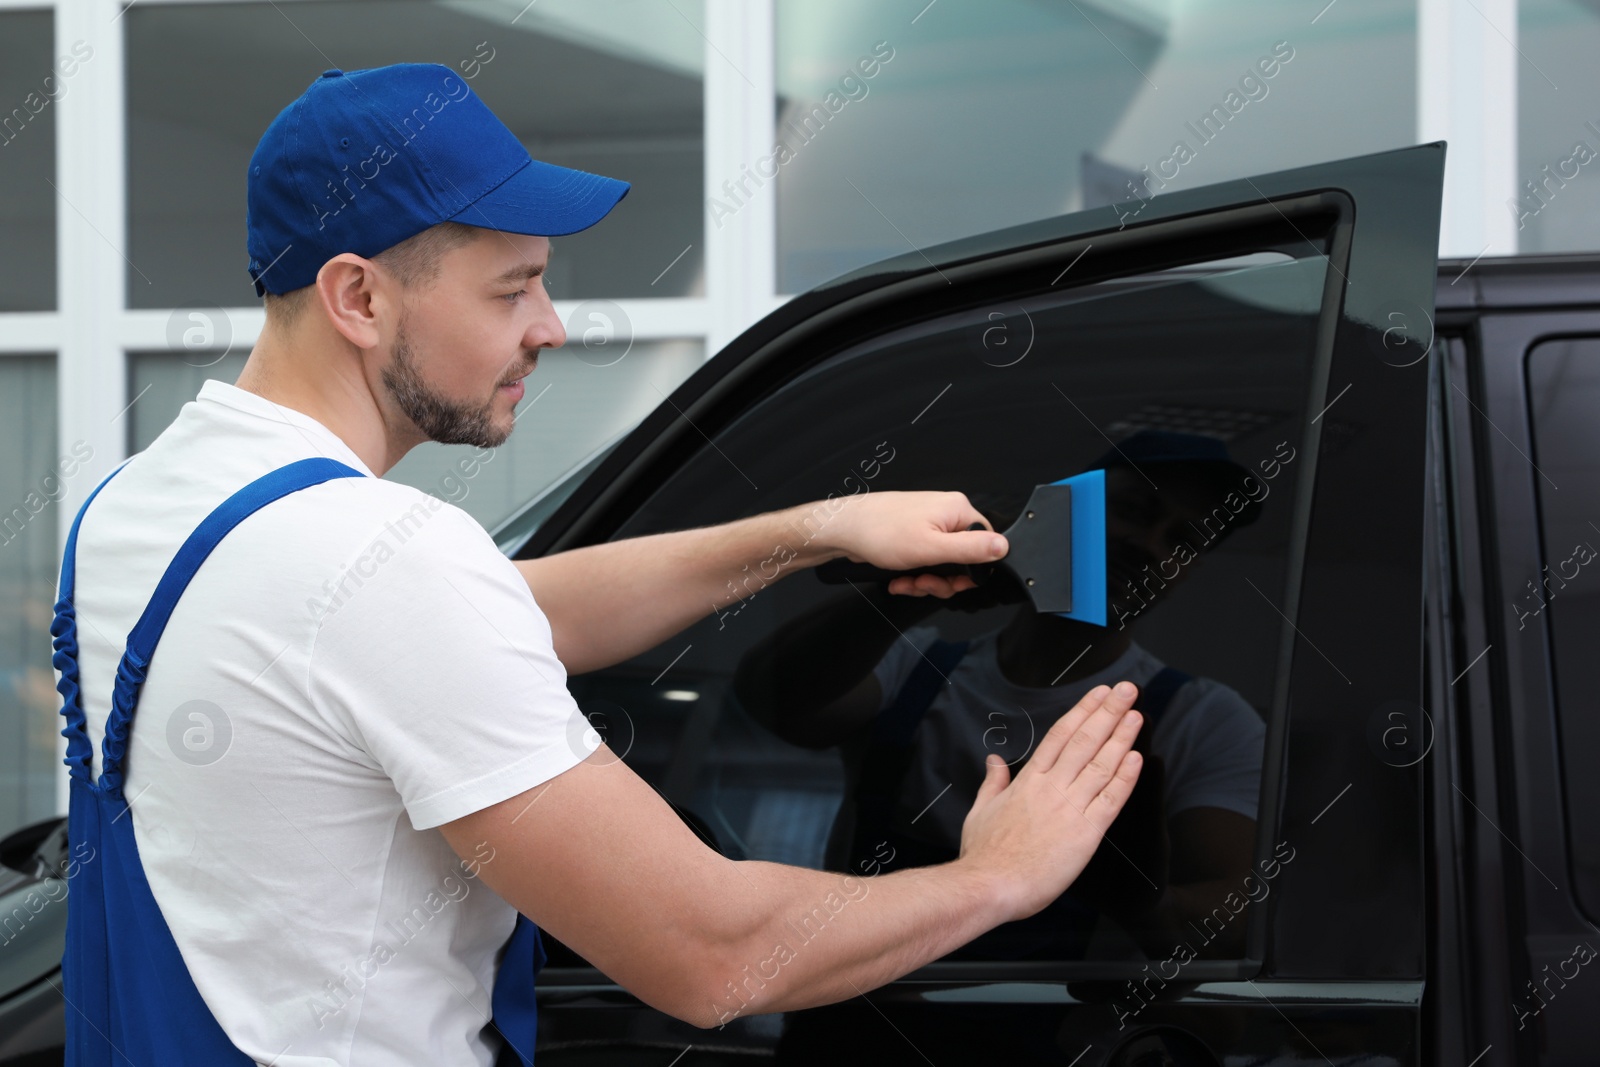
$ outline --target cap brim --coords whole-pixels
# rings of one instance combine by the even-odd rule
[[[543,236],[562,236],[587,229],[603,219],[631,188],[628,182],[531,159],[528,165],[451,217],[450,221],[513,233]]]

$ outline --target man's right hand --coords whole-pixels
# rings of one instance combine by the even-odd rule
[[[1131,748],[1143,718],[1132,709],[1138,688],[1124,680],[1114,687],[1096,686],[1050,728],[1013,782],[1007,764],[993,753],[986,759],[987,773],[963,826],[959,862],[989,875],[1005,903],[1006,922],[1035,915],[1066,890],[1089,862],[1105,833],[1131,793],[1141,768],[1141,756]]]

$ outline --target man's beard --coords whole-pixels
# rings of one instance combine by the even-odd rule
[[[494,405],[499,391],[484,404],[478,406],[454,401],[427,387],[414,364],[403,317],[397,326],[391,365],[382,370],[382,380],[400,410],[432,441],[444,444],[468,444],[483,448],[499,447],[509,436],[512,428],[499,429],[493,421]]]

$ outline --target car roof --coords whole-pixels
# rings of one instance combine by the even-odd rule
[[[1440,260],[1436,290],[1436,306],[1439,311],[1466,311],[1485,308],[1529,308],[1592,307],[1600,302],[1600,253],[1575,253],[1482,257],[1475,260],[1452,258]]]

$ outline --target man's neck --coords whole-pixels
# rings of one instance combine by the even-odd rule
[[[288,342],[272,335],[269,327],[252,350],[235,386],[316,420],[346,444],[376,476],[383,477],[417,442],[392,441],[369,388],[356,367],[340,372],[337,356],[329,353],[327,372],[313,378],[304,372],[298,360],[288,353]]]
[[[1126,630],[1115,631],[1088,623],[1035,612],[1030,605],[1023,605],[997,637],[997,663],[1003,676],[1016,685],[1038,688],[1069,684],[1103,670],[1127,651],[1131,644],[1131,634]]]

